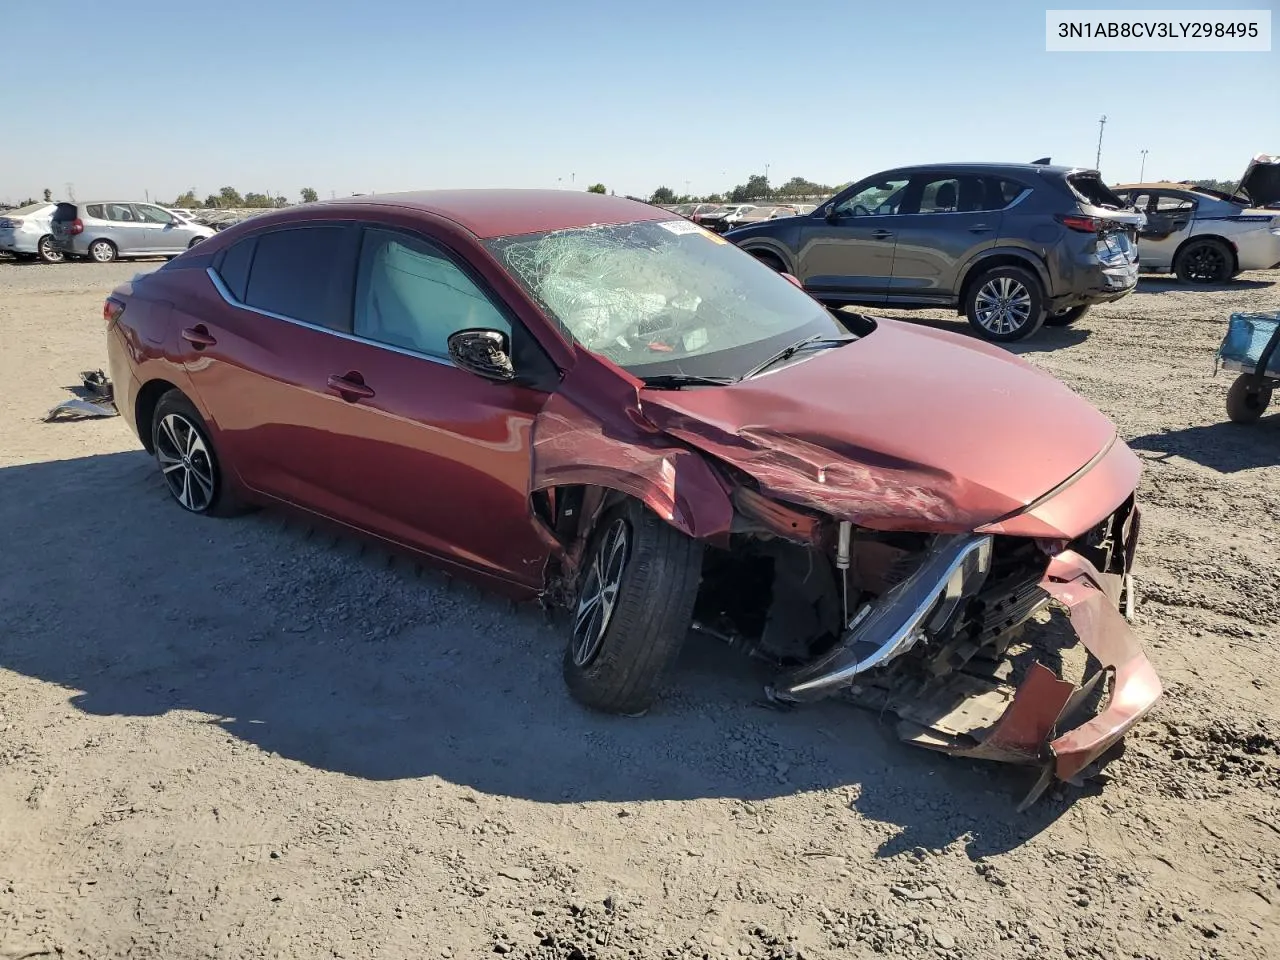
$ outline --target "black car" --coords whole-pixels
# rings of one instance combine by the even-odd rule
[[[832,306],[851,304],[919,308],[956,307],[985,339],[1015,342],[1032,334],[1043,324],[1070,325],[1094,304],[1121,299],[1137,284],[1137,234],[1145,219],[1106,186],[1097,171],[1039,164],[939,164],[895,169],[858,181],[807,215],[770,220],[729,231],[725,236],[777,270],[793,274],[812,296]]]

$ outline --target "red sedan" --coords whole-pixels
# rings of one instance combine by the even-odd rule
[[[1057,381],[997,347],[930,329],[823,308],[797,287],[719,237],[659,208],[619,198],[559,191],[456,191],[369,197],[308,205],[252,218],[113,292],[104,307],[116,400],[184,510],[217,516],[268,503],[308,512],[485,580],[510,594],[570,608],[565,674],[571,693],[591,707],[634,715],[648,708],[690,628],[742,643],[777,666],[770,696],[792,703],[850,691],[909,720],[911,739],[941,751],[1040,765],[1049,774],[1072,779],[1097,763],[1159,696],[1160,684],[1121,616],[1136,544],[1138,462],[1107,419]],[[1068,612],[1076,634],[1102,666],[1083,689],[1035,663],[1015,686],[974,665],[1004,658],[1019,626],[1049,602]],[[1105,709],[1081,708],[1094,687],[1110,689]]]

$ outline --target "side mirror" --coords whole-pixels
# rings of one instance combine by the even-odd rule
[[[463,369],[490,380],[506,382],[513,380],[515,376],[510,356],[509,340],[507,334],[497,330],[472,328],[458,331],[448,336],[447,347],[449,355],[456,365]]]
[[[837,219],[836,214],[836,209],[834,204],[829,204],[823,208],[822,215],[829,222],[833,222]]]

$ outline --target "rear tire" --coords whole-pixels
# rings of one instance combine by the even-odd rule
[[[1202,284],[1223,283],[1230,279],[1234,270],[1234,257],[1230,249],[1220,241],[1210,238],[1190,241],[1177,254],[1174,264],[1174,270],[1180,282],[1186,284]]]
[[[36,256],[44,263],[58,263],[63,261],[64,257],[61,251],[57,250],[53,245],[51,235],[45,235],[38,240]]]
[[[93,262],[100,263],[108,263],[113,261],[117,258],[118,252],[114,244],[107,240],[99,239],[90,244],[89,249],[89,257]]]
[[[1272,387],[1259,378],[1243,374],[1235,380],[1229,389],[1226,402],[1226,409],[1229,419],[1236,423],[1246,424],[1256,422],[1265,412],[1270,402],[1272,394]]]
[[[200,237],[195,237],[190,241],[188,245],[188,249],[190,249],[202,242],[206,238]]]
[[[1070,325],[1088,313],[1090,305],[1082,305],[1070,309],[1055,315],[1048,315],[1044,322],[1046,326],[1057,327],[1064,327]]]
[[[996,342],[1015,342],[1033,335],[1045,322],[1044,294],[1039,280],[1030,270],[1015,266],[999,266],[984,272],[969,286],[965,301],[965,312],[970,324],[982,338]]]
[[[243,513],[247,507],[235,495],[230,488],[207,426],[191,401],[175,388],[167,392],[157,402],[152,418],[152,448],[166,486],[174,500],[186,511],[202,515],[224,517]]]
[[[664,676],[676,660],[690,626],[700,578],[703,547],[632,500],[610,510],[601,518],[585,557],[582,579],[563,665],[565,680],[573,697],[588,708],[610,713],[634,715],[644,712],[655,699]]]

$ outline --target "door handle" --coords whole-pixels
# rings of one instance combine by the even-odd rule
[[[871,236],[876,239],[887,239],[892,237],[893,233],[890,231],[882,229],[873,230]]]
[[[328,377],[327,384],[328,388],[339,395],[345,401],[353,403],[361,399],[367,399],[375,397],[375,391],[364,383],[363,378],[358,372],[352,371],[344,375],[332,375]]]
[[[202,324],[195,327],[181,330],[181,337],[192,345],[197,350],[201,350],[210,346],[216,345],[217,341],[213,336],[209,334],[207,328]]]
[[[974,233],[979,233],[990,232],[991,227],[985,224],[977,224],[969,228],[969,232]]]

